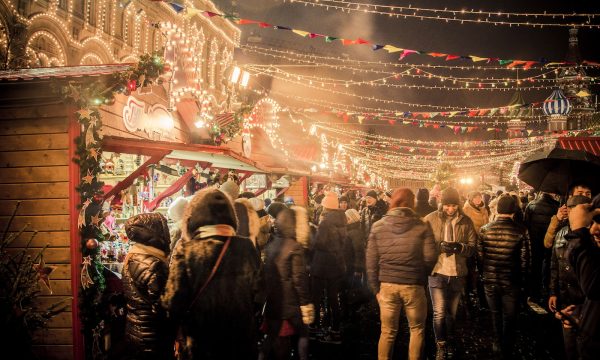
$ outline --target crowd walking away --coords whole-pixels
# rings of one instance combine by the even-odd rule
[[[572,182],[564,194],[544,192],[467,191],[451,187],[378,189],[341,191],[337,186],[320,186],[312,189],[308,206],[297,206],[291,198],[268,199],[240,191],[236,181],[231,179],[174,201],[165,215],[150,212],[131,217],[124,226],[132,245],[122,267],[122,285],[126,314],[122,338],[114,339],[109,359],[381,359],[584,359],[598,359],[600,348],[600,200],[593,183]]]

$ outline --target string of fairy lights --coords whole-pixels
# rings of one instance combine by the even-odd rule
[[[455,85],[458,82],[464,84],[460,87],[456,86],[409,84],[404,84],[392,83],[401,77],[405,76],[430,79],[434,78],[433,74],[420,75],[418,69],[415,69],[416,74],[412,74],[410,69],[402,72],[379,78],[359,81],[309,75],[303,75],[296,73],[286,71],[275,65],[266,66],[261,66],[247,65],[248,70],[255,76],[266,75],[285,81],[305,86],[318,85],[322,87],[337,87],[364,86],[394,88],[411,89],[429,89],[455,91],[457,90],[478,91],[484,90],[491,91],[515,91],[550,90],[556,88],[557,84],[545,85],[536,85],[520,86],[527,81],[523,80],[514,80],[517,86],[509,86],[508,81],[498,82],[487,82],[483,80],[478,81],[474,78],[470,81],[461,80],[443,77],[439,76],[435,76],[442,84],[447,80]],[[597,79],[590,77],[582,77],[582,81],[588,81],[593,85]],[[545,81],[558,82],[554,79],[541,79],[537,81]],[[528,80],[532,82],[535,80]]]
[[[443,21],[448,22],[485,24],[506,26],[529,27],[572,27],[596,29],[600,29],[600,24],[592,22],[600,16],[600,14],[592,13],[523,13],[467,9],[455,10],[446,8],[442,9],[407,6],[373,4],[341,0],[286,0],[292,3],[296,3],[318,7],[346,12],[358,12],[382,15],[394,18]],[[546,19],[559,20],[574,20],[569,22],[551,22]],[[537,21],[538,17],[545,21]],[[519,18],[526,18],[520,21]]]

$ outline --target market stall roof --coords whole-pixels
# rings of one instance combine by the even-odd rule
[[[105,64],[103,65],[91,65],[69,66],[36,68],[0,71],[0,81],[10,81],[33,80],[57,78],[75,78],[89,76],[100,76],[107,75],[128,70],[132,64]]]
[[[593,154],[600,157],[600,137],[562,137],[557,140],[557,146],[564,149],[573,150],[583,150]]]
[[[160,141],[151,141],[143,139],[129,139],[117,137],[107,136],[103,140],[103,150],[107,151],[137,154],[150,156],[166,153],[165,158],[176,160],[186,160],[196,162],[207,162],[212,164],[210,167],[232,169],[251,172],[266,172],[258,167],[256,163],[229,149],[215,146],[192,144],[185,144]]]

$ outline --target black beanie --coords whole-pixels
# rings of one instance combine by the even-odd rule
[[[497,205],[497,213],[500,214],[510,215],[515,213],[517,210],[517,205],[515,200],[512,196],[508,195],[504,195],[499,198]]]
[[[274,202],[270,204],[267,209],[267,213],[272,217],[277,219],[277,215],[283,210],[288,208],[287,207],[285,204],[276,202]]]
[[[444,205],[459,205],[460,203],[460,196],[457,190],[451,187],[450,187],[443,190],[441,196],[441,204]]]
[[[376,191],[375,190],[371,190],[366,193],[367,198],[368,197],[371,197],[375,199],[378,199],[378,195]]]

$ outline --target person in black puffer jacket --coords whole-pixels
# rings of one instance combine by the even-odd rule
[[[209,188],[196,193],[186,208],[183,218],[183,234],[173,251],[170,264],[166,290],[162,298],[163,303],[172,319],[180,328],[183,341],[182,358],[214,360],[221,359],[256,359],[258,354],[255,314],[262,284],[260,260],[257,252],[251,241],[247,238],[236,236],[237,221],[232,203],[227,195],[217,189]],[[225,252],[212,280],[207,284],[208,279],[227,241],[229,245]]]
[[[276,221],[276,236],[265,248],[266,257],[265,266],[266,294],[265,321],[267,337],[264,343],[260,358],[268,359],[271,351],[275,352],[276,358],[287,359],[290,355],[290,349],[289,338],[292,333],[298,336],[298,351],[299,359],[304,360],[308,359],[308,326],[314,319],[314,307],[312,303],[308,274],[304,260],[304,249],[301,244],[307,243],[309,235],[308,215],[305,209],[297,206],[292,206],[291,209],[284,209],[278,215]]]
[[[437,259],[437,254],[434,237],[431,228],[421,220],[413,210],[414,204],[414,194],[407,188],[394,190],[390,203],[391,210],[379,221],[373,225],[367,246],[367,257],[366,261],[369,286],[377,296],[381,315],[381,334],[378,347],[378,359],[392,359],[394,344],[399,325],[399,314],[404,306],[410,329],[409,359],[422,359],[425,340],[425,323],[427,316],[427,302],[425,292],[427,277]]]
[[[567,308],[574,305],[576,309],[576,315],[578,318],[585,297],[578,283],[576,275],[573,268],[570,264],[567,255],[568,242],[565,237],[570,231],[568,224],[557,231],[553,242],[550,279],[548,307],[552,312],[563,311]],[[576,339],[578,334],[572,326],[563,327],[563,338],[566,356],[567,360],[575,360],[579,358]],[[569,198],[567,202],[567,213],[572,208],[580,204],[586,204],[591,203],[592,199],[585,196],[577,195]]]
[[[531,259],[531,272],[529,288],[531,292],[531,296],[538,301],[542,298],[542,289],[546,289],[549,282],[550,258],[551,252],[546,250],[544,246],[544,238],[552,217],[557,213],[559,206],[559,202],[555,200],[554,195],[547,193],[543,193],[537,199],[529,203],[525,210],[523,221],[528,230],[530,238],[532,254]]]
[[[336,193],[327,193],[322,202],[324,209],[322,213],[313,246],[313,258],[311,264],[313,299],[315,306],[315,319],[314,326],[318,327],[320,323],[320,308],[323,291],[327,289],[327,297],[331,310],[331,319],[332,337],[337,338],[339,334],[340,316],[340,308],[338,296],[346,270],[344,255],[345,244],[347,235],[346,230],[346,219],[344,211],[339,209],[338,199]]]
[[[509,195],[502,195],[499,200],[497,207],[498,215],[495,221],[483,226],[480,230],[480,238],[478,244],[478,251],[482,267],[482,274],[487,302],[491,311],[496,340],[494,344],[494,351],[501,351],[506,359],[514,358],[511,353],[514,343],[514,335],[516,328],[516,320],[521,293],[521,289],[525,284],[524,279],[527,275],[529,266],[529,255],[530,247],[527,229],[513,220],[514,213],[518,210],[518,206],[513,197]]]
[[[362,208],[360,212],[361,220],[361,228],[363,232],[363,237],[368,238],[371,228],[374,223],[382,218],[386,213],[388,209],[387,203],[382,200],[379,200],[376,190],[369,190],[365,196],[365,200],[366,206]]]
[[[166,219],[159,213],[148,213],[135,216],[126,221],[125,230],[128,237],[134,244],[127,255],[122,273],[122,278],[127,306],[126,331],[126,338],[129,350],[128,352],[132,359],[167,359],[172,358],[172,348],[174,337],[174,330],[168,325],[166,311],[161,307],[160,298],[166,286],[168,274],[168,255],[170,247],[170,240],[169,231]]]
[[[425,188],[420,188],[417,193],[416,200],[415,212],[422,218],[426,216],[430,213],[438,209],[433,207],[429,204],[429,191]]]

